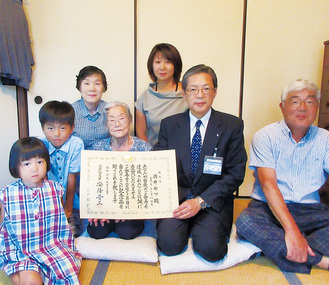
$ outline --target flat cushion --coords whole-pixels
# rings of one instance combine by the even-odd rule
[[[233,225],[228,245],[228,252],[226,256],[221,260],[216,262],[209,262],[204,259],[198,254],[193,251],[192,246],[192,241],[190,237],[187,248],[183,253],[175,256],[167,256],[160,252],[159,255],[160,267],[162,275],[173,273],[191,272],[210,271],[215,271],[225,269],[247,260],[256,253],[260,253],[261,251],[259,248],[248,242],[243,240],[239,239],[236,234],[236,229],[235,225]]]
[[[90,238],[86,230],[80,237],[75,240],[77,248],[83,257],[90,259],[109,260],[122,261],[145,262],[156,263],[158,260],[158,256],[156,242],[156,238],[155,221],[146,221],[144,230],[141,235],[140,235],[134,239],[126,240],[119,238],[115,233],[111,233],[107,238],[101,239]]]

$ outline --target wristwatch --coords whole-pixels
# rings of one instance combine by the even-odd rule
[[[196,198],[198,201],[201,208],[202,209],[204,209],[210,206],[199,196],[196,197]]]

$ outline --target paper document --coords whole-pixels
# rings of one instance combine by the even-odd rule
[[[179,206],[178,197],[177,179],[175,151],[173,150],[142,152],[104,151],[99,151],[83,150],[81,156],[80,189],[80,214],[81,218],[117,219],[147,219],[166,218],[173,217],[172,211]]]

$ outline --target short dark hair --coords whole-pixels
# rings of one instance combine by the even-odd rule
[[[188,83],[188,78],[193,75],[201,73],[205,73],[211,75],[214,87],[215,88],[219,87],[218,86],[218,82],[216,74],[212,68],[203,64],[199,64],[199,65],[194,66],[187,70],[184,75],[182,81],[182,89],[185,90],[186,90]]]
[[[101,76],[101,80],[104,87],[104,93],[107,89],[107,80],[105,75],[103,71],[97,67],[93,66],[87,66],[83,68],[82,68],[79,73],[76,77],[76,87],[80,92],[81,83],[85,78],[89,76],[94,74],[98,74]]]
[[[14,143],[10,151],[9,158],[9,170],[12,176],[16,178],[20,178],[18,167],[20,162],[31,159],[36,157],[45,159],[47,164],[47,171],[51,170],[50,169],[50,161],[48,149],[40,139],[33,137],[27,137],[18,140]]]
[[[155,45],[152,50],[149,56],[147,63],[147,67],[149,74],[149,75],[153,82],[154,82],[158,81],[153,71],[153,63],[156,53],[160,52],[166,59],[170,60],[174,67],[174,73],[173,77],[176,84],[179,82],[181,76],[182,70],[182,62],[180,54],[178,50],[173,45],[166,43],[160,43],[156,45]]]
[[[39,120],[41,124],[42,128],[43,128],[46,123],[49,122],[53,122],[66,123],[70,125],[72,127],[74,124],[75,117],[75,113],[74,109],[71,105],[71,104],[65,101],[60,102],[55,100],[47,102],[43,105],[39,112]]]

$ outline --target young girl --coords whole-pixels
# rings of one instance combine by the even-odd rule
[[[96,141],[110,137],[109,136],[109,132],[104,122],[104,108],[107,103],[101,100],[103,94],[107,89],[107,81],[104,72],[100,69],[94,66],[87,66],[80,70],[76,80],[76,88],[81,92],[81,99],[73,103],[72,105],[75,111],[75,127],[73,135],[79,137],[83,140],[85,149],[89,149]]]
[[[148,59],[147,66],[149,74],[153,82],[149,85],[148,89],[144,91],[135,103],[136,111],[136,133],[138,137],[154,145],[157,141],[160,127],[160,123],[162,119],[177,113],[184,112],[188,108],[187,104],[182,95],[182,88],[180,80],[182,69],[182,63],[180,55],[178,51],[173,45],[165,43],[160,43],[153,48]]]
[[[0,267],[10,277],[13,284],[79,284],[78,275],[81,264],[81,258],[75,247],[73,237],[61,204],[61,198],[63,194],[63,189],[61,185],[55,182],[44,179],[50,165],[48,150],[38,138],[29,137],[18,140],[11,148],[9,160],[9,170],[13,177],[20,179],[4,188],[0,192],[1,214],[3,218],[0,227]]]

